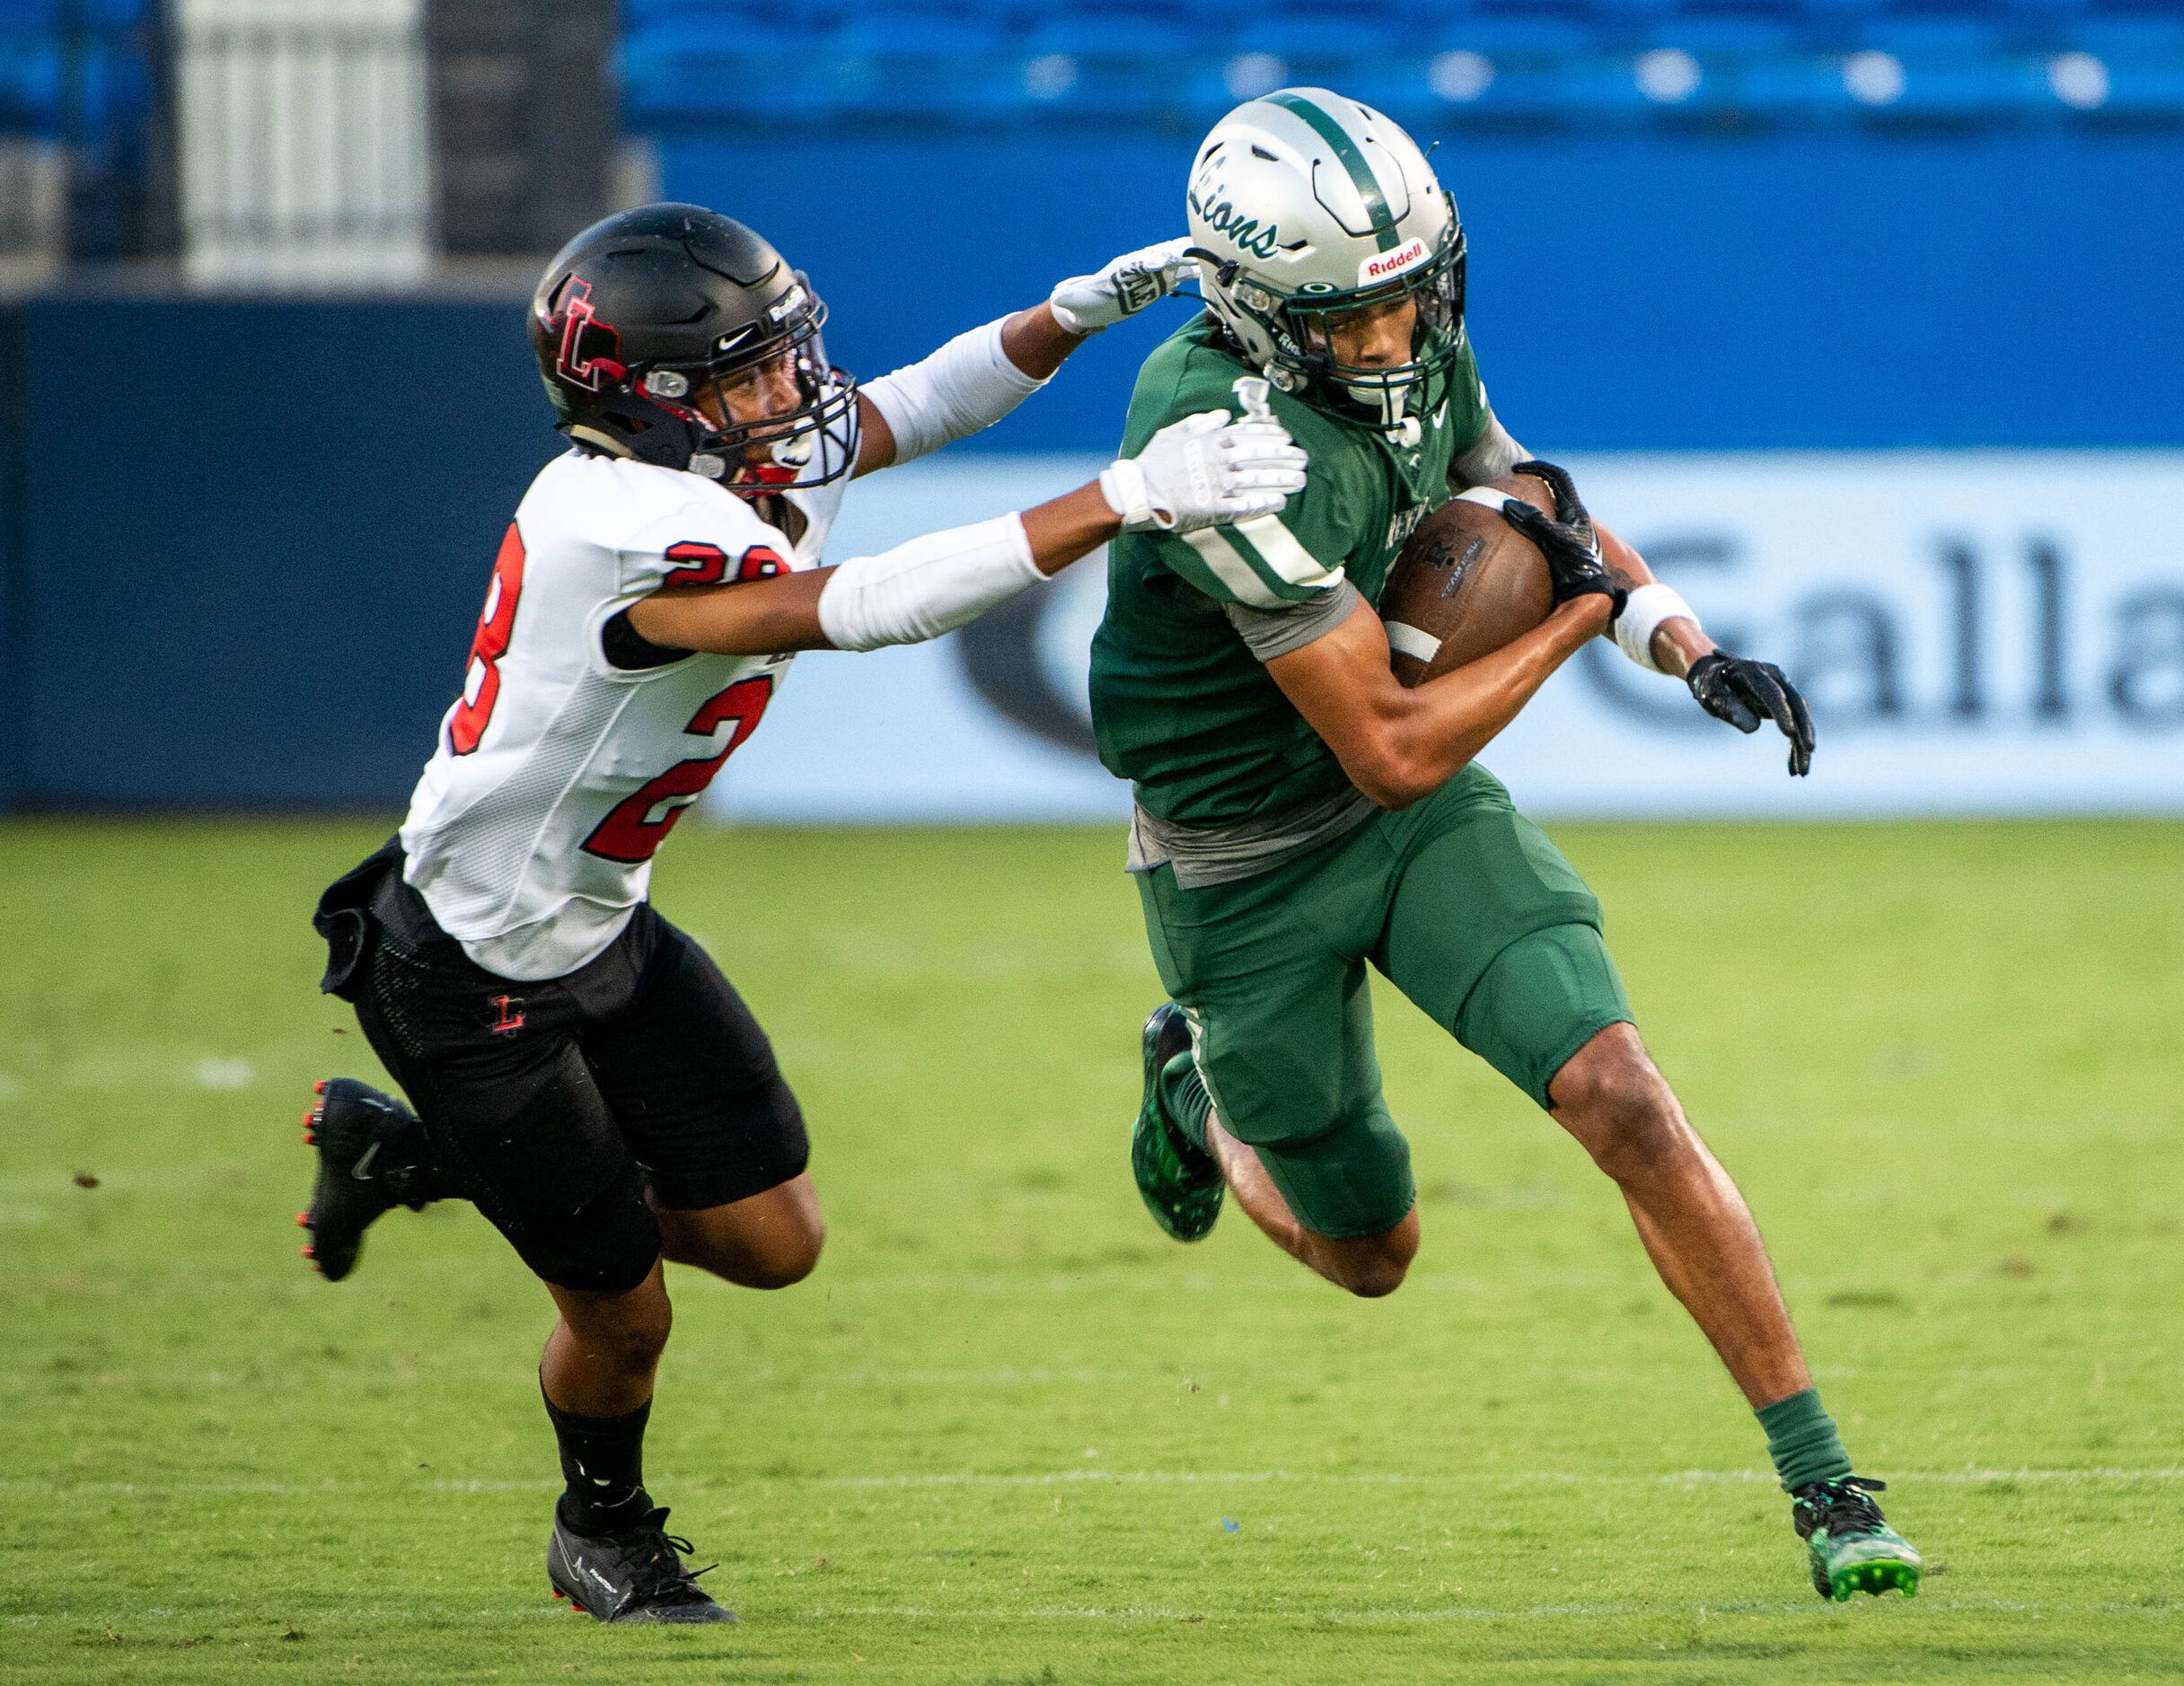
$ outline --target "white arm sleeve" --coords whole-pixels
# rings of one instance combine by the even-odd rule
[[[887,423],[895,441],[894,462],[900,465],[999,422],[1045,382],[1016,367],[1000,343],[1003,318],[988,324],[956,337],[918,363],[896,370],[860,388]]]
[[[875,557],[853,558],[832,568],[818,602],[817,617],[827,639],[839,650],[861,651],[930,639],[964,624],[1046,577],[1035,566],[1020,516],[1012,514],[992,520],[920,537]]]

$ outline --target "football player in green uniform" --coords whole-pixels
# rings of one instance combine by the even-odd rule
[[[1608,635],[1640,665],[1685,679],[1701,707],[1747,733],[1771,720],[1789,740],[1792,775],[1808,768],[1814,735],[1803,702],[1777,669],[1718,650],[1680,598],[1588,516],[1562,472],[1537,464],[1559,495],[1556,518],[1511,502],[1504,514],[1547,554],[1557,604],[1545,623],[1494,654],[1408,690],[1396,683],[1376,600],[1390,562],[1422,515],[1454,494],[1508,474],[1527,457],[1493,415],[1464,328],[1465,244],[1456,209],[1411,138],[1382,115],[1328,92],[1301,88],[1246,102],[1214,128],[1192,164],[1187,212],[1208,312],[1162,345],[1142,367],[1127,419],[1125,453],[1177,418],[1207,409],[1268,408],[1308,454],[1308,483],[1280,514],[1184,534],[1127,533],[1111,546],[1109,607],[1093,645],[1090,699],[1103,762],[1135,787],[1130,857],[1167,1003],[1144,1027],[1144,1100],[1132,1138],[1133,1172],[1153,1216],[1178,1240],[1204,1235],[1228,1192],[1280,1248],[1352,1294],[1384,1295],[1402,1282],[1420,1238],[1407,1146],[1386,1107],[1372,1041],[1367,963],[1551,1113],[1617,1184],[1660,1274],[1696,1321],[1757,1414],[1822,1595],[1917,1588],[1920,1557],[1886,1522],[1817,1395],[1751,1214],[1647,1055],[1600,933],[1598,905],[1577,873],[1474,758],[1586,639]]]

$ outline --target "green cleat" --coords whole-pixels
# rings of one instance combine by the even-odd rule
[[[1923,1571],[1923,1560],[1917,1551],[1889,1525],[1870,1493],[1886,1489],[1880,1480],[1854,1476],[1801,1487],[1793,1495],[1793,1525],[1807,1545],[1815,1587],[1823,1598],[1846,1602],[1857,1591],[1877,1595],[1893,1588],[1915,1597]]]
[[[1170,1060],[1191,1047],[1191,1028],[1181,1008],[1170,1001],[1155,1011],[1144,1024],[1141,1041],[1144,1078],[1143,1098],[1132,1136],[1132,1168],[1141,1199],[1157,1223],[1170,1236],[1184,1243],[1199,1240],[1210,1232],[1220,1210],[1227,1187],[1215,1160],[1187,1139],[1168,1116],[1159,1094],[1159,1077]]]

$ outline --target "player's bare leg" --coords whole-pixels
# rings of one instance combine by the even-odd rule
[[[1622,1191],[1649,1254],[1667,1286],[1691,1313],[1755,1409],[1810,1387],[1810,1378],[1756,1223],[1737,1187],[1690,1126],[1668,1083],[1651,1062],[1634,1026],[1619,1023],[1600,1031],[1564,1065],[1549,1084],[1554,1117],[1581,1144]]]
[[[1771,1449],[1793,1499],[1793,1521],[1806,1542],[1816,1586],[1825,1597],[1847,1598],[1855,1591],[1915,1590],[1922,1569],[1918,1554],[1889,1526],[1869,1494],[1882,1484],[1853,1476],[1832,1422],[1822,1410],[1757,1225],[1739,1190],[1697,1135],[1630,1023],[1616,1023],[1599,1032],[1565,1064],[1548,1084],[1553,1113],[1619,1187],[1655,1269],[1701,1328],[1768,1431]],[[1829,1472],[1801,1480],[1798,1465],[1815,1460]]]
[[[672,1310],[660,1264],[656,1262],[647,1278],[635,1288],[621,1293],[603,1293],[548,1286],[560,1315],[541,1355],[541,1383],[549,1402],[561,1411],[589,1418],[617,1418],[637,1410],[650,1401],[657,1363],[672,1328]]]
[[[665,1531],[667,1510],[655,1505],[642,1481],[641,1446],[658,1361],[672,1328],[672,1309],[658,1260],[640,1284],[621,1293],[548,1286],[561,1314],[541,1355],[540,1383],[559,1443],[568,1490],[558,1504],[546,1560],[555,1594],[600,1620],[695,1624],[735,1620],[700,1588],[682,1558],[691,1547]]]
[[[1321,1235],[1305,1227],[1292,1214],[1255,1154],[1210,1118],[1206,1127],[1207,1147],[1218,1162],[1231,1194],[1257,1226],[1281,1250],[1329,1281],[1361,1297],[1383,1297],[1401,1285],[1418,1250],[1421,1230],[1415,1207],[1392,1229],[1376,1235],[1340,1239]]]
[[[1209,1093],[1195,1070],[1189,1016],[1171,1001],[1151,1014],[1141,1031],[1143,1093],[1132,1139],[1132,1172],[1148,1210],[1165,1231],[1178,1241],[1193,1242],[1209,1233],[1230,1189],[1251,1218],[1278,1246],[1328,1280],[1363,1298],[1385,1295],[1399,1286],[1418,1247],[1419,1226],[1414,1207],[1389,1231],[1340,1241],[1308,1229],[1292,1213],[1254,1151],[1218,1126]]]
[[[659,1225],[665,1258],[700,1269],[737,1285],[760,1289],[779,1289],[801,1280],[815,1267],[826,1231],[808,1171],[773,1188],[732,1203],[695,1210],[674,1210],[651,1202]]]

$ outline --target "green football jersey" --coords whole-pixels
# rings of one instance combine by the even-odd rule
[[[1155,531],[1123,533],[1109,547],[1108,607],[1092,645],[1089,696],[1099,756],[1110,771],[1132,782],[1140,807],[1158,820],[1185,826],[1225,827],[1273,819],[1350,788],[1337,759],[1270,679],[1220,605],[1228,601],[1267,610],[1304,604],[1349,582],[1376,604],[1389,565],[1422,517],[1448,498],[1449,463],[1481,439],[1492,417],[1467,343],[1444,405],[1409,446],[1363,423],[1337,418],[1273,389],[1270,408],[1309,457],[1306,486],[1279,514],[1179,536]],[[1129,410],[1122,452],[1134,454],[1159,427],[1209,408],[1241,413],[1234,382],[1255,373],[1216,343],[1206,318],[1171,335],[1142,365]]]

